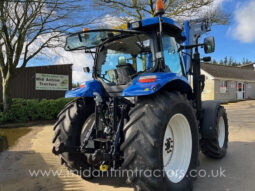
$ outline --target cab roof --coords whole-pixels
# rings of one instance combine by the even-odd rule
[[[137,30],[146,31],[151,29],[152,28],[153,28],[159,24],[159,21],[160,17],[152,17],[154,18],[143,19],[145,20],[138,21],[131,23],[129,23],[128,28],[130,30]],[[182,29],[181,25],[177,22],[170,18],[165,17],[161,17],[163,26],[163,30],[173,34],[174,35],[181,39],[185,38],[182,34],[183,29]],[[135,23],[139,23],[139,25],[137,24],[133,24]]]

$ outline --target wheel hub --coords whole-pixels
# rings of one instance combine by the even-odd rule
[[[225,132],[226,134],[225,129],[225,123],[223,117],[220,117],[218,127],[218,139],[219,147],[222,148],[223,148],[225,140]]]
[[[172,138],[168,138],[165,143],[165,150],[168,154],[172,152],[174,148],[174,140]]]

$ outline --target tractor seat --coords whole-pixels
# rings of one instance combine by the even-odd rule
[[[117,65],[117,83],[120,85],[124,85],[130,82],[132,78],[130,77],[133,76],[135,73],[136,75],[136,72],[133,67],[130,63],[128,63],[122,64],[124,63]]]

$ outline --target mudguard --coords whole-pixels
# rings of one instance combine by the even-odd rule
[[[144,96],[153,94],[157,92],[168,84],[172,82],[175,82],[181,85],[184,92],[190,93],[192,90],[190,85],[188,81],[184,76],[173,73],[148,73],[139,76],[135,78],[132,84],[122,92],[122,96],[127,97]],[[156,80],[154,82],[144,83],[140,83],[139,80],[141,77],[145,77],[146,76],[152,76],[156,77]]]
[[[221,102],[219,101],[205,101],[203,102],[202,103],[203,117],[201,121],[201,125],[200,130],[202,137],[202,138],[207,139],[214,139],[218,137],[217,126],[217,119],[219,107],[221,106]]]
[[[102,87],[99,81],[95,80],[93,80],[85,82],[84,86],[83,88],[79,88],[71,90],[66,92],[65,96],[66,98],[83,97],[94,97],[94,95],[92,95],[96,92],[100,95],[102,96]]]

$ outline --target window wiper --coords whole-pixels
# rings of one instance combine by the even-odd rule
[[[82,42],[82,38],[80,33],[79,32],[78,37],[80,42]]]

